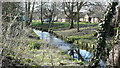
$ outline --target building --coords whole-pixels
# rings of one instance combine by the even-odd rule
[[[80,18],[79,21],[82,22],[88,22],[95,23],[99,22],[102,17],[102,13],[92,13],[94,14],[90,13],[80,12],[79,16],[80,14]],[[69,18],[64,14],[66,13],[62,13],[57,16],[58,22],[69,22]],[[74,22],[77,22],[77,17],[75,17],[74,20]]]
[[[102,14],[98,13],[99,14],[93,14],[85,13],[81,13],[80,16],[80,21],[83,22],[90,22],[95,23],[99,22],[102,17]]]

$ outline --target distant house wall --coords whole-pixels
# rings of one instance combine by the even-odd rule
[[[61,20],[59,17],[58,22],[62,22],[62,18]]]
[[[58,18],[58,22],[69,22],[69,19],[65,18]],[[91,18],[91,22],[94,23],[99,22],[99,18]],[[84,22],[84,21],[87,22],[89,21],[89,18],[80,18],[79,21]]]
[[[58,22],[66,22],[66,19],[64,18],[58,18]]]
[[[84,17],[84,21],[88,22],[89,20],[89,16],[86,14]]]
[[[66,22],[66,19],[62,19],[62,22]]]
[[[91,22],[94,23],[95,23],[99,22],[99,18],[101,18],[96,16],[98,15],[91,15],[93,16],[87,14],[81,15],[80,19],[79,20],[79,21],[84,22],[89,22],[89,18],[91,18]],[[59,17],[58,15],[58,22],[69,22],[69,18],[68,17],[64,15],[60,15]],[[77,18],[74,18],[74,22],[77,22]]]
[[[99,18],[93,18],[92,17],[91,22],[95,23],[93,22],[99,22]]]
[[[84,18],[84,21],[88,22],[89,21],[88,18]]]
[[[89,22],[89,20],[90,16],[86,14],[85,16],[80,18],[80,21],[82,22],[86,21],[84,22]],[[91,22],[94,23],[99,22],[99,18],[97,17],[91,17]]]
[[[81,18],[78,20],[83,21],[84,21],[84,18]]]
[[[66,19],[62,18],[60,18],[59,17],[58,22],[66,22]]]

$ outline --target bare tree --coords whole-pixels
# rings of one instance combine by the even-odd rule
[[[43,21],[42,16],[43,18],[42,14],[42,10],[43,2],[41,2],[41,7],[40,5],[41,11],[41,22],[43,25]]]
[[[29,26],[31,24],[33,17],[34,7],[35,9],[34,5],[35,7],[35,0],[33,3],[29,2],[25,2],[25,10],[26,22],[26,26]],[[31,3],[32,5],[32,10],[30,10],[31,8]]]
[[[3,43],[8,37],[7,36],[10,31],[7,30],[11,27],[12,29],[16,29],[14,27],[16,26],[12,26],[10,25],[15,24],[15,22],[20,12],[19,13],[20,8],[19,10],[19,4],[21,3],[17,2],[3,2],[1,3],[1,7],[2,11],[1,9],[2,13],[2,19],[0,23],[1,27],[0,26],[1,35],[1,39]],[[14,33],[13,31],[12,33]]]
[[[41,2],[40,8],[41,10],[41,22],[43,25],[43,6],[45,3],[46,2]]]
[[[32,22],[34,9],[35,3],[34,1],[33,3],[32,10],[30,16],[30,24]]]
[[[30,15],[30,4],[32,3],[29,2],[25,2],[25,13],[26,21],[25,19],[26,23],[25,22],[26,26],[30,25],[29,19]]]
[[[79,21],[80,17],[78,16],[80,16],[79,12],[82,7],[83,6],[88,2],[79,2],[81,3],[77,2],[77,30],[79,33]]]
[[[86,2],[63,2],[64,7],[64,11],[65,13],[69,19],[70,24],[69,28],[72,29],[70,28],[74,28],[74,17],[75,19],[76,15],[78,15],[77,18],[79,18],[79,12],[82,7]],[[74,10],[76,10],[77,9],[77,13],[74,12]],[[78,8],[76,8],[76,7],[77,7]],[[78,24],[79,24],[79,23],[78,22]],[[79,27],[79,26],[78,25],[78,27]],[[79,32],[79,29],[78,30]]]
[[[47,2],[49,3],[45,3],[44,7],[46,7],[42,10],[44,10],[44,13],[43,13],[46,18],[50,19],[49,24],[49,29],[53,23],[54,18],[58,13],[58,9],[60,8],[57,8],[58,6],[57,7],[58,3],[54,2]]]
[[[16,3],[14,2],[3,2],[2,5],[3,5],[2,9],[2,13],[3,17],[2,16],[4,22],[5,21],[10,22],[14,19],[12,18],[17,15],[17,14],[19,12],[18,8],[19,8],[19,4],[21,3],[17,2]],[[17,13],[16,10],[17,11],[18,11]]]
[[[43,21],[44,23],[43,19],[44,13],[44,9],[45,7],[44,6],[46,2],[41,2],[39,3],[38,1],[37,5],[39,6],[34,7],[38,10],[35,12],[39,12],[38,13],[39,18],[41,21],[42,26],[44,24]]]
[[[74,25],[73,21],[74,19],[73,18],[75,17],[75,13],[73,11],[76,5],[76,3],[74,2],[63,2],[64,7],[64,11],[68,18],[69,18],[70,24],[69,29],[70,27],[70,29],[74,27],[73,25]]]

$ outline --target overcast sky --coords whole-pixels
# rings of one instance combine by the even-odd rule
[[[61,2],[68,1],[66,2],[70,1],[68,2],[74,1],[72,0],[0,0],[0,1],[5,2],[23,2],[27,1],[31,2],[34,1],[39,2],[37,1],[42,2],[40,1],[47,2],[49,1],[54,2]],[[116,1],[118,0],[73,0],[75,1],[88,1],[97,2],[101,2],[112,1]],[[119,1],[120,1],[120,0],[119,0]]]

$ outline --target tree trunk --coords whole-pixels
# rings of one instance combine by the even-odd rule
[[[71,3],[72,7],[71,5],[70,17],[70,28],[69,26],[70,29],[74,28],[73,16],[73,11],[74,5],[73,7],[73,2]]]
[[[49,28],[51,28],[52,22],[52,14],[49,19],[50,19],[49,24]]]
[[[2,40],[2,34],[3,36],[2,31],[2,2],[0,2],[0,10],[1,8],[0,13],[0,42],[4,42]]]
[[[117,68],[120,68],[120,35],[119,37],[120,33],[120,5],[118,5],[117,9],[116,20],[116,24],[118,28],[118,30],[116,34],[116,36],[117,44],[113,44],[113,48],[110,52],[109,58],[107,62],[109,65],[114,66]]]
[[[25,18],[26,16],[25,23],[26,27],[27,26],[28,20],[28,8],[27,10],[28,6],[28,4],[29,3],[25,2]]]
[[[74,28],[74,24],[73,19],[70,19],[70,28],[69,26],[70,29]]]
[[[106,51],[107,45],[106,40],[108,36],[109,33],[110,23],[112,21],[114,14],[115,16],[115,9],[116,11],[115,7],[119,4],[116,2],[111,2],[110,7],[109,7],[107,12],[105,13],[104,17],[101,21],[101,26],[100,24],[101,30],[100,28],[99,33],[97,37],[98,38],[97,43],[97,45],[94,52],[94,58],[93,56],[94,63],[93,64],[95,68],[99,66],[99,61],[102,60],[105,62],[107,58],[107,54],[106,56],[107,52]]]
[[[43,5],[41,1],[41,23],[43,26],[42,14],[43,14],[42,11],[42,5]]]
[[[77,32],[79,32],[79,10],[78,1],[77,4]]]
[[[35,2],[33,2],[32,12],[31,13],[30,20],[30,24],[31,24],[33,17],[34,8]]]
[[[25,6],[26,12],[25,10],[26,16],[26,24],[25,22],[26,26],[28,26],[30,25],[29,17],[30,19],[30,4],[32,3],[28,2],[25,2]]]

